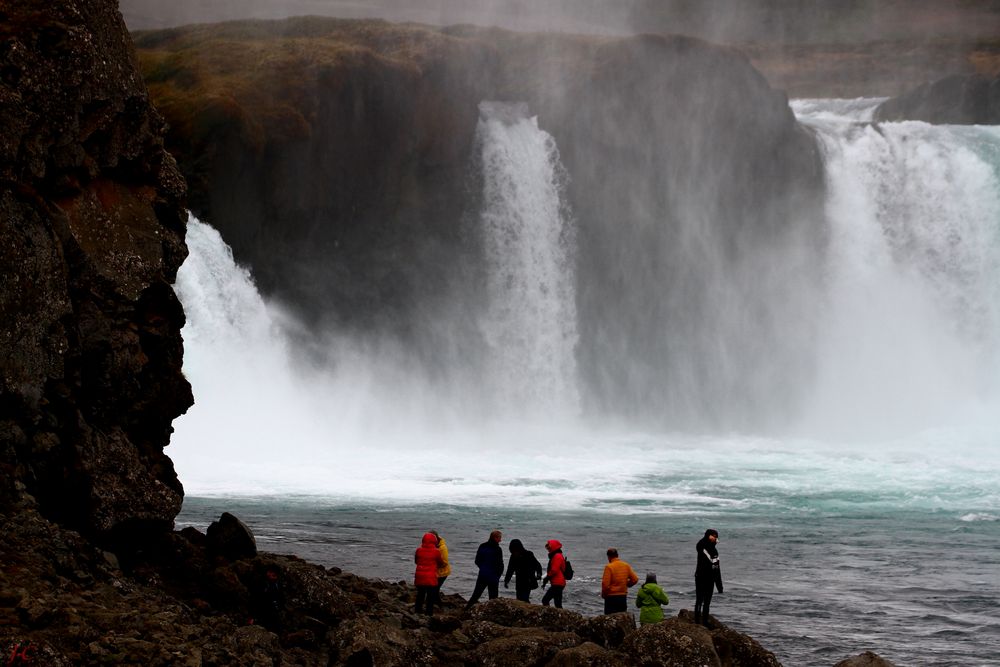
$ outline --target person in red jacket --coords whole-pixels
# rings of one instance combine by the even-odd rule
[[[545,547],[548,552],[548,560],[547,575],[542,582],[542,589],[545,589],[546,585],[551,583],[549,590],[544,594],[541,601],[544,606],[548,606],[551,600],[556,608],[562,608],[562,595],[566,584],[565,571],[565,558],[561,550],[562,543],[553,539],[546,542]]]
[[[423,609],[428,616],[432,615],[434,603],[437,597],[436,593],[438,585],[438,569],[444,567],[445,563],[437,546],[438,537],[429,531],[423,535],[421,546],[415,551],[414,560],[416,564],[414,583],[417,588],[415,607],[415,613],[420,613]]]

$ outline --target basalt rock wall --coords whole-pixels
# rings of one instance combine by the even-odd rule
[[[135,522],[170,526],[181,505],[182,488],[163,449],[168,443],[172,420],[192,403],[190,388],[181,371],[183,313],[170,285],[184,257],[184,180],[162,145],[163,120],[150,106],[144,82],[136,69],[132,44],[114,0],[6,1],[0,5],[0,345],[0,489],[4,507],[35,503],[50,518],[95,535]]]

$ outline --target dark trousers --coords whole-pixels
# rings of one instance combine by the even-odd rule
[[[417,586],[417,590],[415,606],[415,612],[419,614],[422,610],[429,616],[433,614],[433,609],[437,596],[437,586]]]
[[[441,594],[440,592],[443,584],[447,578],[447,576],[443,577],[439,577],[437,586],[435,590],[435,602],[440,605],[441,602]]]
[[[701,622],[707,625],[711,602],[715,589],[715,585],[713,581],[700,581],[696,580],[696,598],[694,610],[695,618],[695,622]]]
[[[609,596],[605,598],[604,605],[604,614],[609,614],[627,611],[627,595],[622,595],[620,596]]]
[[[518,580],[515,587],[516,595],[516,599],[522,601],[526,602],[530,602],[530,596],[533,589],[530,584],[522,586]]]
[[[543,605],[548,606],[551,600],[556,608],[562,608],[562,599],[564,586],[550,585],[549,588],[543,596],[541,602]]]
[[[486,578],[481,575],[477,578],[474,590],[466,606],[470,607],[478,601],[484,590],[488,590],[489,599],[496,599],[499,594],[499,579]]]

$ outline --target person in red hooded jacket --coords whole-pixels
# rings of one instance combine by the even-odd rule
[[[414,559],[416,565],[414,583],[417,588],[415,607],[415,613],[420,613],[423,609],[428,616],[432,615],[438,584],[438,569],[444,567],[445,563],[437,546],[439,538],[433,533],[429,532],[424,534],[421,545],[415,552]]]
[[[550,601],[558,608],[562,608],[562,594],[566,585],[565,570],[565,558],[561,550],[562,543],[553,539],[546,542],[545,547],[548,552],[548,560],[547,575],[541,583],[544,590],[547,584],[551,584],[548,591],[544,594],[541,601],[544,606],[548,606]]]

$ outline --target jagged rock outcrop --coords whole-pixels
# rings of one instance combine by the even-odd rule
[[[770,253],[803,256],[798,267],[815,266],[824,238],[821,212],[822,166],[815,142],[797,123],[786,101],[738,52],[677,35],[604,38],[453,27],[444,29],[309,17],[275,22],[241,22],[137,34],[136,38],[151,94],[171,125],[168,141],[192,187],[192,210],[219,229],[240,261],[250,265],[262,292],[290,304],[311,323],[333,323],[340,333],[391,336],[432,358],[454,353],[466,367],[481,356],[474,322],[484,303],[483,249],[477,244],[482,192],[476,132],[481,100],[523,101],[554,139],[569,177],[565,192],[574,222],[580,375],[588,408],[622,415],[685,422],[767,419],[762,403],[787,407],[797,399],[775,364],[788,373],[808,373],[808,355],[790,345],[775,321],[811,322],[815,301],[798,298],[811,277],[798,268],[776,269]],[[722,348],[750,366],[733,372],[713,361]],[[720,339],[731,316],[742,322],[736,340]],[[442,344],[442,320],[450,322]]]
[[[916,120],[936,124],[971,124],[1000,125],[1000,78],[990,78],[982,74],[949,76],[923,85],[909,92],[883,102],[875,111],[875,121],[888,121]]]
[[[63,0],[43,3],[11,0],[0,7],[0,268],[0,350],[0,491],[5,507],[33,499],[47,516],[90,533],[106,533],[129,522],[154,523],[169,527],[180,506],[183,490],[165,453],[173,419],[192,403],[190,388],[181,371],[183,313],[170,285],[184,257],[184,181],[162,143],[163,121],[149,104],[145,86],[135,67],[131,43],[114,0]]]

